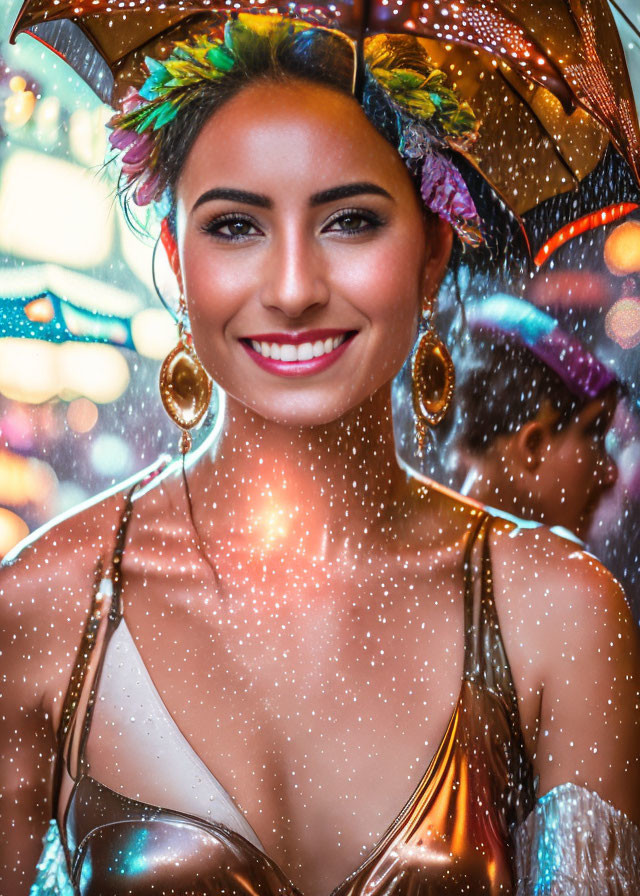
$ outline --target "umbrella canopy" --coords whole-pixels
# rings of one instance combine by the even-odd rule
[[[11,40],[26,30],[62,56],[93,88],[104,101],[116,106],[127,85],[141,82],[144,55],[163,56],[172,41],[202,20],[235,11],[278,12],[312,21],[329,21],[360,42],[367,34],[409,32],[420,37],[435,66],[448,73],[454,89],[469,103],[482,123],[479,138],[467,160],[519,216],[546,199],[575,188],[597,165],[610,142],[626,160],[640,185],[640,135],[631,86],[620,39],[606,0],[393,0],[340,0],[328,9],[292,3],[269,4],[260,0],[131,0],[26,0],[13,28]]]

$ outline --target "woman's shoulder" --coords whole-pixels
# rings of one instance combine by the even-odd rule
[[[122,491],[97,496],[90,504],[55,519],[30,535],[6,556],[0,568],[0,623],[5,631],[17,624],[35,631],[64,612],[69,622],[88,608],[97,566],[100,562],[104,563],[113,546],[118,517],[124,505],[124,495]]]
[[[497,600],[518,607],[521,614],[544,633],[561,623],[570,625],[577,631],[590,626],[594,618],[613,616],[633,624],[622,588],[605,566],[578,541],[544,525],[523,523],[493,515],[490,540],[494,583]]]
[[[123,495],[116,493],[98,497],[95,502],[62,519],[55,520],[21,544],[7,557],[0,568],[0,629],[3,634],[3,648],[0,654],[0,673],[11,686],[3,696],[3,705],[23,706],[24,712],[44,713],[53,718],[67,684],[90,608],[95,586],[97,563],[109,551]]]
[[[95,496],[83,504],[59,516],[32,533],[6,556],[0,566],[0,625],[5,630],[15,624],[29,625],[29,620],[51,620],[63,611],[71,624],[76,617],[82,618],[88,610],[98,567],[107,568],[111,561],[118,529],[127,500],[133,489],[138,488],[150,478],[150,471],[146,470],[131,479]]]
[[[449,489],[411,472],[410,481],[411,493],[415,500],[416,515],[410,521],[411,532],[422,531],[424,539],[434,533],[448,552],[455,552],[454,546],[464,544],[470,533],[486,531],[492,565],[494,589],[498,609],[543,631],[564,619],[573,621],[580,626],[586,625],[590,614],[611,614],[631,619],[622,589],[606,567],[587,551],[584,545],[567,532],[501,514]],[[490,522],[484,531],[480,526],[482,519]]]
[[[438,507],[438,517],[424,515],[425,525],[438,518],[440,530],[445,528],[441,521],[448,517],[453,533],[474,530],[479,519],[489,519],[488,542],[495,604],[501,632],[529,731],[529,742],[533,747],[543,691],[547,702],[568,699],[577,707],[576,692],[585,690],[587,680],[592,701],[624,703],[632,712],[640,671],[640,646],[637,627],[632,617],[622,588],[603,564],[579,543],[543,525],[504,517],[458,495],[437,488],[428,497],[429,505]],[[566,693],[564,698],[554,692],[562,687]],[[479,556],[476,552],[476,568],[479,574]],[[575,727],[587,723],[576,719]],[[623,681],[624,696],[619,687]]]
[[[535,767],[539,780],[539,796],[568,781],[595,792],[639,823],[640,763],[637,748],[640,726],[637,708],[640,695],[640,637],[620,585],[602,563],[577,544],[542,526],[528,527],[497,520],[491,541],[496,606],[519,693],[525,703],[528,689],[539,694],[535,741]]]

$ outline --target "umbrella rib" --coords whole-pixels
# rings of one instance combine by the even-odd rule
[[[550,140],[560,161],[572,179],[575,183],[579,183],[579,178],[569,165],[563,154],[561,149],[553,135],[548,130],[540,118],[530,104],[526,102],[515,86],[509,81],[502,71],[498,68],[498,73],[504,82],[517,98],[521,104],[526,107],[538,124],[541,130]]]

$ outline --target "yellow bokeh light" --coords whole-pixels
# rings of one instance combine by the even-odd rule
[[[29,530],[27,524],[16,514],[6,508],[0,507],[0,559],[6,554],[29,534]]]
[[[54,262],[78,269],[100,264],[106,260],[112,245],[114,226],[110,188],[94,174],[63,160],[27,150],[20,150],[13,153],[3,167],[0,185],[0,248],[10,255]]]
[[[42,403],[56,396],[59,388],[59,380],[56,359],[56,346],[39,340],[3,339],[0,343],[0,391],[7,397],[13,400],[35,404]]]
[[[0,392],[12,400],[35,404],[41,403],[58,396],[70,400],[82,396],[98,404],[111,403],[121,396],[129,384],[130,376],[128,365],[122,354],[115,347],[85,343],[50,344],[44,341],[28,339],[2,339],[0,343]]]
[[[162,359],[168,354],[177,342],[177,327],[170,314],[165,310],[148,308],[137,313],[131,321],[132,337],[137,351],[142,355],[155,359]]]
[[[34,458],[26,458],[5,449],[0,451],[0,502],[14,506],[20,506],[31,503],[44,504],[48,500],[56,485],[57,480],[55,474],[50,466],[44,462]]]
[[[30,91],[21,91],[12,93],[5,101],[5,108],[4,117],[7,124],[15,128],[19,128],[26,124],[32,116],[36,102],[34,94]]]
[[[112,402],[119,398],[128,386],[130,378],[128,365],[120,352],[111,346],[76,343],[66,343],[59,346],[60,394],[84,396],[99,404],[104,404]]]
[[[640,221],[626,221],[615,229],[606,240],[604,251],[604,259],[607,266],[612,273],[619,276],[625,276],[640,271]]]
[[[15,93],[25,91],[26,87],[26,80],[22,76],[16,75],[10,79],[9,84],[10,90]]]

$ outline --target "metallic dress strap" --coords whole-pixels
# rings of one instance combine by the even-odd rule
[[[28,896],[76,896],[69,874],[70,856],[60,833],[59,820],[61,782],[65,770],[71,772],[72,763],[76,771],[81,768],[88,736],[99,670],[92,669],[96,645],[100,639],[103,655],[105,639],[99,637],[102,627],[113,628],[120,612],[121,562],[128,523],[130,519],[133,489],[127,495],[118,528],[109,573],[105,574],[105,565],[101,557],[96,566],[89,610],[63,704],[60,723],[56,736],[57,745],[52,800],[52,818],[43,842],[43,849],[36,867],[37,873]],[[73,731],[80,705],[84,712],[84,717],[77,733]],[[93,670],[93,682],[89,680]]]
[[[60,749],[67,736],[85,682],[88,669],[88,659],[92,653],[98,628],[104,613],[104,596],[103,576],[104,564],[101,557],[97,563],[94,574],[94,583],[92,591],[89,614],[85,625],[71,676],[68,685],[63,704],[61,720],[56,739]]]
[[[465,655],[464,676],[466,680],[473,681],[504,700],[509,714],[514,734],[519,737],[520,747],[524,750],[517,696],[511,668],[501,632],[495,600],[490,540],[495,518],[485,512],[476,531],[469,540],[465,562]],[[480,577],[475,576],[471,551],[480,544]]]
[[[110,574],[104,574],[104,562],[100,558],[96,567],[90,608],[64,701],[60,726],[57,734],[58,752],[64,750],[72,723],[76,714],[81,696],[86,686],[92,659],[101,624],[107,613],[114,622],[121,617],[121,564],[127,530],[131,515],[134,487],[126,496],[124,509],[121,513],[110,565]],[[91,713],[99,671],[94,676],[86,709],[80,746],[79,763],[83,754],[91,719]],[[58,794],[54,789],[54,809]]]

